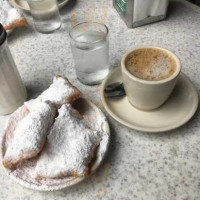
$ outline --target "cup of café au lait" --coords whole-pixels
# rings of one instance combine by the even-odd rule
[[[157,108],[161,106],[168,98],[172,92],[178,79],[179,75],[181,71],[181,65],[179,60],[176,55],[169,51],[165,49],[159,47],[149,46],[144,47],[136,48],[131,51],[127,52],[123,57],[121,61],[121,68],[123,81],[125,89],[129,102],[134,106],[139,109],[146,110],[152,110]]]

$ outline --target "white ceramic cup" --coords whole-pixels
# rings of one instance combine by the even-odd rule
[[[149,46],[144,46],[146,47],[142,47],[136,48],[130,51],[125,54],[124,55],[121,61],[121,69],[123,81],[126,93],[127,96],[130,103],[134,106],[139,109],[146,110],[151,110],[155,109],[159,107],[167,100],[174,88],[178,78],[181,71],[181,65],[179,60],[178,57],[171,52],[165,49],[159,47]],[[176,68],[174,73],[169,77],[168,78],[156,81],[143,80],[135,76],[128,71],[125,65],[125,62],[128,55],[140,49],[147,49],[148,51],[148,48],[153,48],[159,50],[160,50],[173,58],[176,64]]]

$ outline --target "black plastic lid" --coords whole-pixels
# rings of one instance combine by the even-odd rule
[[[0,45],[2,45],[6,39],[7,37],[7,33],[1,23],[0,24]]]

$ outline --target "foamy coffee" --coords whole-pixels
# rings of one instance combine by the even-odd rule
[[[164,50],[153,48],[142,48],[144,49],[139,49],[135,51],[128,55],[125,61],[125,65],[128,71],[133,75],[141,79],[151,81],[157,81],[165,79],[173,75],[176,70],[176,62],[174,58]]]

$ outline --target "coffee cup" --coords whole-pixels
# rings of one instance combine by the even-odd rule
[[[121,69],[124,86],[129,102],[135,107],[139,109],[146,110],[152,110],[157,108],[161,106],[169,97],[173,90],[175,86],[181,71],[181,65],[179,60],[177,56],[171,52],[165,49],[159,47],[151,46],[146,46],[137,48],[136,48],[126,53],[123,57],[121,61]]]

